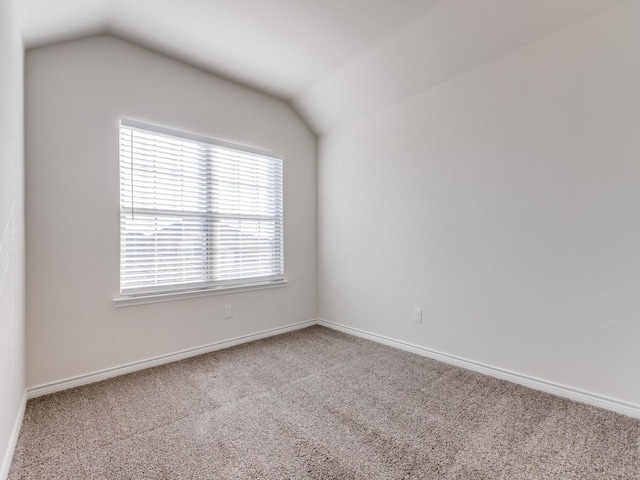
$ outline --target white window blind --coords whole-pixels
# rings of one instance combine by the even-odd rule
[[[131,295],[201,289],[283,280],[283,160],[263,154],[212,142],[193,136],[123,120],[120,127],[121,295]]]

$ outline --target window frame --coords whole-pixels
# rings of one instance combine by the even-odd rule
[[[280,287],[287,285],[285,274],[285,235],[284,214],[285,194],[284,190],[285,176],[283,158],[270,152],[219,140],[209,137],[163,127],[129,119],[121,118],[118,124],[118,135],[119,209],[119,239],[118,243],[119,249],[118,276],[119,286],[118,290],[119,294],[114,300],[114,307],[158,302],[179,299]],[[250,278],[245,281],[239,279],[224,281],[215,281],[211,275],[211,281],[201,282],[190,284],[177,284],[163,288],[143,287],[130,292],[124,291],[122,287],[123,275],[122,265],[123,257],[122,232],[123,224],[122,216],[126,209],[122,202],[122,195],[123,183],[120,176],[123,162],[121,156],[121,133],[123,128],[135,129],[176,139],[182,139],[212,146],[231,149],[244,153],[267,157],[271,160],[281,162],[280,215],[273,218],[279,219],[280,231],[280,260],[282,268],[282,275]],[[210,243],[205,261],[209,266],[210,274],[213,274],[214,244]],[[202,219],[209,215],[215,215],[224,218],[225,214],[204,213]],[[212,231],[207,231],[206,235],[211,235]],[[207,189],[211,188],[208,181]]]

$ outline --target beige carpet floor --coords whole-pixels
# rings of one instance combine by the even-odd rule
[[[319,327],[312,328],[248,344],[29,401],[9,479],[347,479],[640,479],[640,421],[566,400]]]

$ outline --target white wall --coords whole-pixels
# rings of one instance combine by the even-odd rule
[[[3,468],[9,468],[5,453],[10,454],[10,436],[21,408],[25,385],[24,380],[24,218],[23,103],[23,49],[13,2],[0,0],[0,479],[4,475]]]
[[[320,138],[319,149],[319,313],[322,318],[477,361],[640,405],[640,174],[640,27],[640,2],[629,2],[458,76],[403,101],[363,117]],[[412,307],[424,308],[424,324],[411,322]]]
[[[189,348],[315,318],[316,312],[316,143],[313,135],[287,104],[107,35],[27,51],[26,68],[27,311],[28,386],[34,386]],[[119,242],[118,121],[121,116],[270,151],[285,157],[285,275],[290,284],[282,288],[114,309],[112,302],[119,289]],[[224,304],[233,304],[234,319],[223,320]]]

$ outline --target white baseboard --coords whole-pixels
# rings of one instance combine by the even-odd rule
[[[20,406],[16,416],[11,434],[9,438],[9,442],[3,456],[0,466],[0,480],[6,480],[8,476],[14,453],[20,433],[23,421],[27,399],[27,392],[25,391],[22,397]]]
[[[322,319],[318,319],[319,325],[373,341],[379,343],[440,361],[514,383],[579,402],[602,408],[635,418],[640,418],[640,406],[632,404],[608,397],[526,375],[495,367],[413,344]]]
[[[379,343],[501,379],[569,399],[609,410],[635,418],[640,418],[640,406],[590,392],[474,361],[388,337],[323,319],[314,319],[213,343],[107,369],[29,388],[26,393],[29,399],[95,382],[199,355],[312,326],[316,324]],[[14,443],[11,452],[13,452],[24,413],[24,404],[19,418],[16,422]],[[0,471],[0,480],[5,467],[4,462]]]
[[[313,319],[238,337],[176,352],[118,366],[86,374],[28,388],[27,393],[29,399],[84,385],[101,381],[110,378],[184,359],[254,341],[312,326],[317,324],[317,320]]]

